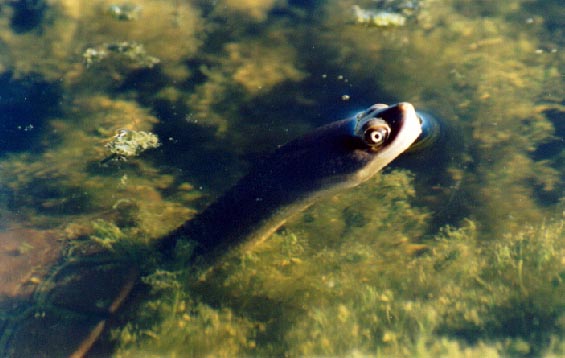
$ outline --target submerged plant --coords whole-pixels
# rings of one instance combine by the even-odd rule
[[[94,232],[90,236],[90,240],[91,240],[100,245],[103,249],[110,250],[115,249],[117,245],[123,244],[123,241],[127,239],[127,235],[119,228],[115,224],[102,220],[97,220],[92,223],[92,225]]]

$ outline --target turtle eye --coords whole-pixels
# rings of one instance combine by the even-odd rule
[[[364,142],[369,146],[373,148],[377,148],[383,145],[386,141],[390,133],[390,128],[388,125],[379,123],[371,126],[365,129],[363,137]]]

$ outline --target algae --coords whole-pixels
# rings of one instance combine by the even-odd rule
[[[118,42],[114,43],[106,43],[96,47],[86,49],[83,55],[84,61],[87,67],[91,67],[95,64],[108,59],[112,55],[118,55],[129,61],[136,66],[143,68],[151,68],[161,62],[158,58],[152,56],[147,53],[143,45],[135,42]]]
[[[563,88],[562,19],[548,12],[562,8],[557,1],[419,1],[416,12],[395,11],[409,18],[402,26],[381,28],[351,25],[353,4],[365,9],[405,2],[335,1],[302,3],[279,1],[221,1],[217,2],[140,0],[133,20],[108,15],[112,1],[49,1],[28,27],[13,27],[14,7],[4,5],[0,14],[1,70],[21,79],[33,73],[48,83],[60,83],[62,95],[57,110],[38,114],[42,124],[34,127],[34,150],[1,156],[1,222],[55,230],[66,243],[66,260],[82,260],[94,250],[103,250],[102,258],[144,261],[142,281],[149,291],[145,299],[120,313],[125,326],[113,328],[110,339],[118,345],[116,356],[279,356],[520,357],[565,356],[563,192]],[[408,101],[444,120],[447,130],[462,131],[448,147],[438,149],[426,162],[425,150],[407,157],[365,185],[327,200],[296,216],[262,245],[241,255],[233,255],[203,274],[190,242],[179,244],[176,261],[164,262],[149,246],[200,210],[243,172],[256,157],[314,126],[332,120],[373,102]],[[122,129],[128,133],[151,132],[163,139],[160,148],[135,159],[105,167],[98,164],[107,154],[104,143]],[[97,44],[138,44],[162,61],[151,69],[105,60],[86,69],[79,55]],[[220,173],[212,163],[222,159],[230,165]],[[189,164],[198,160],[205,162],[200,168]]]
[[[142,6],[126,3],[122,4],[116,4],[110,5],[107,9],[107,11],[110,15],[118,20],[125,21],[130,21],[138,19],[138,18],[142,9]]]

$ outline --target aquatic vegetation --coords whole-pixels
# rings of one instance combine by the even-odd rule
[[[126,21],[130,21],[135,20],[139,17],[142,7],[134,4],[125,3],[123,4],[114,4],[109,6],[107,10],[110,15],[118,20]]]
[[[300,356],[499,357],[564,356],[564,312],[563,153],[559,120],[563,112],[562,64],[560,18],[537,9],[562,9],[558,1],[342,1],[310,2],[306,5],[273,0],[225,1],[216,2],[140,0],[129,6],[102,1],[49,1],[26,31],[12,27],[12,6],[3,6],[0,15],[0,71],[12,71],[17,78],[35,71],[43,82],[61,81],[61,105],[32,130],[38,133],[35,152],[11,153],[0,158],[1,219],[51,229],[35,236],[31,246],[11,246],[2,253],[25,256],[55,237],[63,240],[65,259],[81,259],[94,246],[108,257],[145,260],[142,283],[147,285],[148,299],[126,308],[120,319],[129,323],[112,331],[120,356]],[[340,99],[347,93],[349,106],[377,99],[385,101],[409,100],[461,131],[458,146],[443,148],[442,165],[406,165],[410,170],[392,169],[356,190],[335,196],[290,220],[264,244],[221,262],[208,272],[201,273],[190,242],[179,244],[176,262],[164,262],[146,246],[183,222],[209,201],[198,187],[217,179],[225,187],[245,169],[245,163],[308,128],[349,110]],[[156,151],[116,165],[99,166],[111,149],[123,156],[140,153],[145,147],[130,146],[133,133],[162,133],[164,127],[174,134],[161,145],[176,157],[167,159]],[[210,163],[223,159],[233,167],[201,176],[199,185],[191,181],[201,173],[172,167],[180,157]],[[360,10],[376,8],[388,27],[351,26],[351,9],[357,2]],[[141,71],[126,62],[144,52],[160,59],[159,66]],[[212,134],[197,144],[171,145],[186,133],[209,127]],[[27,287],[10,281],[9,291],[27,290],[41,282],[42,275],[30,276]],[[93,44],[85,59],[93,65],[86,69],[77,55]],[[361,14],[360,21],[375,21],[376,15]],[[113,144],[103,144],[115,135]]]
[[[493,356],[541,354],[547,349],[544,342],[557,337],[561,315],[558,309],[564,289],[562,259],[565,252],[563,225],[561,221],[522,230],[519,242],[509,235],[502,240],[483,245],[476,223],[468,219],[460,228],[446,227],[434,237],[423,242],[413,241],[425,228],[429,214],[408,204],[413,194],[401,180],[410,180],[406,173],[393,172],[355,190],[315,206],[258,248],[223,262],[203,277],[192,271],[167,278],[162,294],[146,304],[157,305],[169,313],[172,296],[217,307],[217,313],[229,310],[238,317],[254,317],[256,321],[243,342],[254,341],[253,347],[240,343],[230,348],[233,355],[257,354],[324,355],[425,356],[449,353],[456,357],[487,352]],[[186,321],[170,341],[171,333],[157,334],[161,329],[181,320],[180,315],[173,314],[152,326],[150,316],[141,321],[148,326],[137,331],[130,326],[126,331],[131,340],[125,341],[123,348],[126,356],[144,347],[153,352],[185,352],[198,343],[180,343],[178,337],[186,336],[201,323]],[[360,208],[358,213],[370,213],[380,220],[352,219],[352,203],[364,203],[374,211]],[[270,332],[285,332],[281,344],[264,343],[262,336]],[[411,229],[401,226],[406,214],[418,224]],[[142,337],[148,328],[157,335],[147,340]],[[500,342],[490,341],[493,336],[510,337]],[[155,341],[163,350],[155,348]],[[401,232],[390,228],[409,230]]]
[[[106,143],[105,146],[111,154],[110,157],[120,160],[126,160],[130,157],[134,157],[139,155],[146,150],[156,148],[160,146],[158,137],[152,133],[141,131],[133,131],[125,129],[120,129],[110,142]]]
[[[499,241],[483,244],[476,228],[472,223],[466,229],[468,234],[455,230],[447,230],[435,250],[438,257],[435,263],[422,261],[423,265],[432,265],[434,269],[429,268],[422,271],[429,274],[419,280],[423,283],[437,281],[433,284],[441,288],[433,295],[440,302],[441,314],[445,320],[436,328],[441,333],[453,334],[470,340],[483,339],[494,336],[504,336],[517,338],[524,341],[529,347],[527,354],[539,355],[546,349],[545,342],[559,330],[558,323],[562,314],[558,309],[564,289],[562,279],[563,231],[563,221],[558,221],[525,229],[513,235],[507,235]],[[475,236],[474,243],[467,243],[469,234]],[[442,273],[431,279],[433,271]],[[525,271],[529,277],[524,279]]]
[[[196,304],[188,300],[179,300],[175,306],[175,311],[164,315],[175,317],[171,319],[164,319],[162,325],[151,329],[142,331],[140,337],[133,324],[128,324],[117,338],[124,345],[130,347],[126,350],[119,350],[114,356],[119,357],[138,357],[139,355],[160,357],[164,354],[171,356],[232,357],[241,355],[247,350],[255,348],[255,342],[252,337],[253,329],[258,326],[248,319],[236,317],[229,309],[217,310],[202,304]],[[158,314],[158,307],[144,307],[153,320]]]
[[[77,98],[68,110],[74,121],[69,121],[63,118],[50,120],[48,124],[52,132],[56,134],[56,142],[39,154],[24,153],[16,154],[2,161],[2,180],[11,191],[14,198],[9,205],[20,208],[20,220],[58,226],[58,214],[88,215],[100,209],[109,210],[125,225],[136,226],[135,222],[144,223],[141,231],[150,235],[164,234],[182,222],[193,211],[183,205],[199,198],[200,194],[190,186],[178,191],[178,195],[166,197],[161,192],[176,185],[171,175],[157,172],[152,165],[142,160],[127,163],[126,167],[104,168],[98,163],[109,156],[103,142],[123,128],[128,133],[149,133],[157,119],[131,101],[113,100],[103,96]],[[113,148],[116,155],[135,154],[156,144],[156,138],[150,134],[135,138],[127,136]],[[137,140],[132,143],[128,138]]]
[[[364,24],[370,26],[384,27],[397,26],[404,26],[406,22],[406,17],[402,14],[377,10],[370,10],[362,8],[357,5],[353,5],[352,8],[354,16],[354,21],[358,24]]]
[[[12,26],[12,20],[18,15],[11,6],[3,6],[0,15],[0,39],[3,44],[2,49],[4,62],[0,69],[4,71],[12,71],[16,78],[31,73],[40,74],[46,81],[54,81],[60,79],[62,73],[66,73],[73,67],[69,57],[73,50],[73,39],[72,35],[76,30],[76,23],[67,19],[61,15],[65,14],[66,8],[62,3],[56,5],[46,1],[41,1],[36,4],[40,7],[41,11],[35,12],[36,17],[33,22],[25,22],[31,18],[22,18],[26,26],[19,31]],[[31,2],[13,2],[22,8],[25,15],[27,10],[31,10]]]
[[[89,67],[104,60],[108,60],[111,55],[119,56],[129,61],[136,66],[150,68],[161,62],[158,58],[152,56],[147,53],[143,45],[135,42],[118,42],[116,43],[106,43],[97,47],[86,49],[83,55],[84,61],[87,67]]]
[[[271,90],[287,82],[298,82],[307,75],[296,65],[297,53],[287,42],[288,37],[284,34],[273,32],[268,41],[262,40],[249,40],[238,42],[226,43],[221,54],[215,54],[217,65],[199,68],[206,77],[205,82],[197,86],[186,102],[192,113],[189,119],[202,125],[217,127],[218,134],[223,135],[228,130],[229,120],[233,121],[238,117],[237,112],[240,108],[231,100],[236,92],[242,101],[252,101],[253,98]]]
[[[4,7],[0,17],[0,38],[5,45],[6,67],[18,76],[29,73],[38,73],[48,80],[59,80],[63,76],[65,84],[79,85],[84,70],[77,67],[76,50],[83,51],[93,44],[110,44],[92,49],[86,53],[87,61],[95,61],[119,50],[122,55],[135,58],[146,66],[154,65],[156,57],[162,61],[162,70],[178,79],[189,74],[183,64],[186,59],[194,55],[201,43],[201,37],[205,36],[199,16],[199,12],[190,2],[165,2],[157,0],[141,0],[133,4],[116,4],[109,1],[95,2],[84,0],[65,0],[54,2],[47,2],[42,16],[37,22],[36,26],[23,33],[15,32],[9,22],[14,15],[9,6]],[[150,21],[120,21],[124,16],[130,18],[134,15],[143,20],[145,14],[153,14]],[[126,52],[123,45],[119,46],[119,40],[129,44]],[[28,50],[34,56],[25,56]],[[176,42],[176,46],[168,46],[172,42]],[[114,15],[108,16],[107,11]]]
[[[140,0],[130,5],[143,10],[136,12],[137,19],[133,21],[122,21],[111,16],[103,15],[108,8],[117,3],[108,1],[100,2],[82,1],[80,15],[85,20],[80,23],[80,42],[83,49],[94,44],[110,44],[122,41],[133,44],[143,44],[144,53],[151,55],[143,57],[146,64],[152,63],[146,59],[158,58],[160,62],[159,68],[164,74],[179,82],[190,76],[190,69],[186,69],[186,61],[194,57],[206,35],[206,30],[200,17],[200,10],[190,1],[180,1]],[[138,57],[133,50],[128,51]],[[74,81],[81,80],[77,77]]]
[[[276,0],[223,0],[217,4],[217,9],[227,8],[228,11],[236,11],[246,15],[250,17],[256,21],[264,21],[267,17],[269,11],[277,4],[284,3]]]
[[[102,220],[97,220],[92,223],[92,227],[94,232],[90,235],[90,239],[100,245],[104,249],[109,250],[113,250],[117,244],[118,246],[122,242],[127,239],[126,235],[120,228],[113,224],[109,222]]]
[[[236,82],[244,87],[246,91],[253,95],[261,91],[267,91],[284,81],[290,81],[297,82],[303,79],[305,74],[295,67],[296,55],[290,48],[284,48],[280,46],[274,46],[271,48],[267,48],[248,43],[228,43],[225,48],[229,57],[227,61],[230,65],[234,67],[233,78]]]

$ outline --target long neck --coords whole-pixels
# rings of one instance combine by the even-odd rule
[[[283,224],[289,216],[304,209],[314,201],[315,193],[308,191],[284,191],[263,181],[259,182],[255,176],[248,176],[243,179],[220,198],[192,220],[186,222],[177,232],[186,238],[198,241],[200,253],[208,253],[219,250],[218,254],[229,251],[238,246],[255,244],[268,237]]]
[[[357,139],[350,137],[353,123],[350,119],[332,123],[316,130],[305,137],[285,145],[266,158],[219,199],[194,218],[164,238],[161,247],[168,248],[180,239],[195,240],[199,245],[199,253],[216,252],[220,254],[243,244],[253,244],[267,237],[282,225],[289,216],[306,208],[321,196],[330,194],[343,187],[356,185],[354,175],[369,160],[357,152],[360,145]]]

